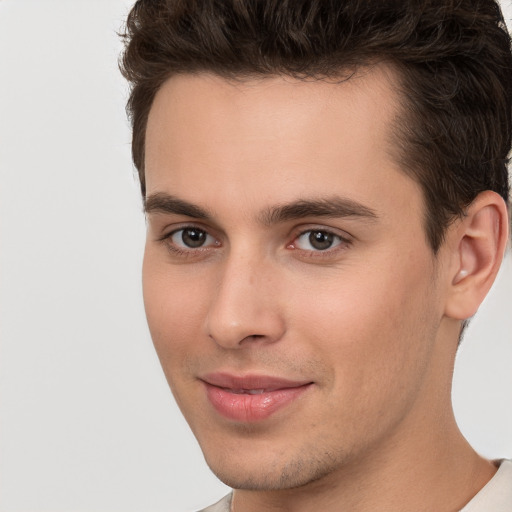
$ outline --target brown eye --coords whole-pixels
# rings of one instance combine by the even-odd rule
[[[201,247],[205,243],[207,235],[204,231],[193,228],[194,229],[186,229],[182,230],[181,237],[183,244],[190,248],[194,248]]]
[[[334,236],[333,234],[321,231],[311,231],[309,235],[309,242],[314,249],[321,250],[325,250],[329,248],[333,245],[334,240]]]
[[[194,227],[188,227],[177,230],[171,234],[170,239],[174,245],[180,248],[191,249],[195,249],[207,246],[216,245],[215,239],[204,230]]]
[[[339,236],[326,230],[309,230],[299,235],[294,243],[294,248],[307,251],[325,251],[340,245],[344,240]]]

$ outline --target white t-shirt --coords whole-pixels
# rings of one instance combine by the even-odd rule
[[[512,460],[503,460],[500,464],[497,472],[494,476],[480,491],[460,512],[512,512]],[[198,512],[230,512],[230,507],[232,495],[229,494],[215,504],[208,507]]]
[[[512,460],[502,460],[497,472],[494,476],[480,491],[460,512],[512,512]]]

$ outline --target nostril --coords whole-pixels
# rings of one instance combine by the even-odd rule
[[[248,336],[243,340],[242,341],[246,340],[251,341],[255,341],[259,339],[265,338],[265,335],[259,334],[253,334],[255,335],[250,335]]]
[[[212,304],[205,318],[205,329],[207,336],[218,345],[227,348],[235,348],[248,347],[252,344],[263,345],[267,343],[272,343],[281,339],[285,330],[284,322],[279,309],[268,301],[258,300],[246,300],[244,295],[241,299],[239,295],[233,293],[233,288],[225,287],[223,295],[218,297]]]

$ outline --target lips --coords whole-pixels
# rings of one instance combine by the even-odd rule
[[[218,413],[228,419],[240,422],[252,422],[264,420],[292,403],[311,387],[312,381],[295,381],[273,377],[252,375],[244,376],[237,376],[224,373],[214,373],[206,375],[201,378],[205,386],[208,399]]]

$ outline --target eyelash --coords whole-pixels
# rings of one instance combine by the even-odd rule
[[[286,244],[286,248],[290,250],[299,251],[302,257],[313,258],[325,258],[332,257],[333,253],[337,253],[346,249],[352,244],[352,240],[328,229],[316,228],[311,228],[298,231],[293,237],[292,242]],[[176,234],[190,230],[199,231],[209,237],[215,239],[206,229],[193,225],[187,225],[174,230],[162,236],[158,241],[163,242],[171,253],[178,256],[187,258],[201,255],[213,248],[221,247],[223,243],[216,241],[215,245],[202,246],[195,248],[182,248],[172,243],[172,239]],[[324,250],[313,250],[301,249],[296,247],[297,242],[300,238],[313,233],[320,233],[331,236],[337,241],[336,245],[329,247]]]
[[[315,258],[328,258],[348,248],[352,242],[348,237],[343,236],[328,229],[322,228],[311,228],[300,231],[297,235],[295,235],[292,242],[286,246],[288,249],[300,251],[302,257]],[[301,249],[296,247],[297,241],[309,234],[310,242],[312,233],[317,233],[330,236],[334,239],[335,245],[327,248],[323,250],[319,249],[315,250]]]
[[[174,230],[162,236],[158,241],[164,243],[168,250],[175,255],[182,257],[194,257],[209,250],[212,246],[202,246],[195,248],[182,248],[171,242],[173,237],[173,236],[181,232],[184,232],[188,230],[195,230],[204,233],[207,237],[216,238],[210,235],[206,229],[193,225],[187,225]],[[220,247],[222,243],[217,242],[214,247]]]

